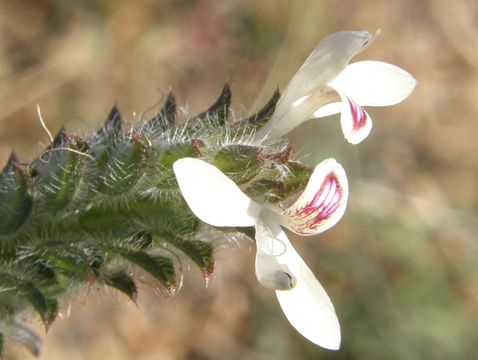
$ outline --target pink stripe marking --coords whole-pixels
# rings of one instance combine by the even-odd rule
[[[361,128],[365,126],[367,121],[367,115],[363,108],[361,107],[351,99],[347,98],[347,99],[349,103],[353,124],[353,131],[357,131]]]
[[[333,214],[340,206],[342,197],[342,189],[336,176],[332,171],[325,178],[319,189],[315,194],[311,201],[304,206],[295,210],[294,213],[288,215],[295,218],[303,223],[302,229],[306,229],[315,230],[325,220],[331,217]]]

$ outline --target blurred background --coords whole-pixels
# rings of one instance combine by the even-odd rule
[[[395,107],[368,109],[375,123],[370,137],[357,147],[344,142],[337,117],[309,122],[289,135],[302,158],[313,163],[330,156],[338,159],[346,168],[351,186],[350,205],[341,223],[318,238],[295,239],[294,244],[327,290],[334,303],[342,326],[343,340],[342,350],[333,353],[314,346],[295,332],[284,317],[272,292],[257,285],[253,268],[254,248],[252,244],[227,244],[217,249],[216,274],[207,286],[194,268],[187,270],[182,291],[172,299],[161,296],[145,281],[140,291],[138,308],[123,296],[104,289],[82,288],[65,300],[61,316],[47,334],[36,324],[44,339],[43,359],[142,359],[470,359],[478,357],[478,122],[478,2],[470,0],[407,0],[383,1],[361,0],[233,1],[157,0],[120,1],[4,0],[0,1],[0,167],[14,148],[22,161],[30,161],[49,140],[36,115],[35,104],[40,104],[45,123],[54,134],[63,124],[68,131],[86,134],[102,122],[115,102],[129,121],[141,121],[141,113],[160,106],[166,93],[172,88],[184,113],[198,113],[211,104],[226,81],[233,88],[233,109],[236,116],[246,115],[264,103],[278,84],[282,89],[319,40],[333,31],[382,28],[382,33],[370,47],[353,60],[368,59],[388,61],[413,73],[419,85],[410,98]],[[5,359],[31,359],[26,350],[10,347]]]

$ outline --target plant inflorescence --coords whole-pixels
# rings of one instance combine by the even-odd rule
[[[192,214],[181,195],[172,168],[174,161],[186,157],[202,158],[224,172],[250,196],[258,201],[274,203],[289,198],[304,188],[311,173],[311,168],[291,159],[291,149],[285,140],[269,141],[255,139],[255,134],[273,113],[280,94],[277,90],[261,110],[247,118],[232,120],[228,117],[231,98],[230,88],[226,85],[218,98],[210,108],[180,124],[176,123],[176,104],[172,94],[168,95],[161,110],[150,119],[137,127],[126,130],[117,106],[113,107],[102,127],[93,134],[84,138],[60,130],[51,143],[35,160],[27,164],[20,162],[13,153],[0,174],[0,351],[4,339],[18,342],[35,353],[39,352],[40,338],[17,320],[18,314],[33,309],[47,329],[54,321],[61,306],[62,294],[81,284],[102,284],[114,288],[136,302],[138,291],[131,269],[136,266],[149,274],[167,293],[174,294],[182,284],[181,262],[190,261],[198,267],[206,279],[214,270],[214,246],[206,225],[202,223]],[[245,229],[223,229],[225,239]]]

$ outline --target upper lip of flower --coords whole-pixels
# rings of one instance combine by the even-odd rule
[[[236,184],[218,169],[202,160],[190,158],[183,158],[174,163],[173,168],[182,194],[193,213],[201,220],[213,226],[255,226],[257,247],[256,262],[256,274],[259,280],[264,286],[275,289],[280,304],[286,316],[293,326],[304,336],[316,344],[329,349],[338,349],[340,345],[340,327],[332,304],[324,289],[295,250],[282,229],[281,225],[300,235],[314,235],[326,230],[339,221],[345,211],[348,195],[348,186],[346,176],[342,166],[333,159],[328,159],[316,166],[303,193],[294,204],[284,210],[276,206],[260,204],[252,200],[240,190]]]
[[[416,86],[416,80],[406,71],[396,66],[381,61],[361,61],[348,65],[351,58],[361,51],[373,41],[374,36],[367,31],[345,31],[332,34],[322,40],[309,56],[290,81],[277,105],[276,110],[270,120],[258,133],[258,137],[262,137],[268,134],[275,137],[280,137],[296,127],[301,123],[309,119],[340,113],[342,129],[345,137],[350,143],[357,144],[367,137],[372,127],[371,118],[361,106],[385,106],[397,104],[409,96]]]

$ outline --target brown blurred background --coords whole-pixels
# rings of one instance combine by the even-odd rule
[[[185,113],[198,113],[214,100],[226,80],[233,85],[233,111],[239,117],[259,107],[279,84],[283,88],[303,60],[321,38],[334,31],[354,29],[383,30],[377,41],[354,60],[371,59],[391,62],[413,73],[419,83],[415,93],[401,105],[382,109],[368,109],[375,121],[372,133],[365,143],[354,147],[343,140],[337,118],[306,123],[291,134],[292,141],[304,144],[299,154],[312,162],[332,156],[345,165],[351,185],[350,206],[344,218],[337,226],[316,239],[296,239],[295,244],[333,299],[344,332],[341,352],[325,351],[311,344],[295,332],[283,316],[272,292],[258,286],[253,274],[253,244],[225,245],[217,250],[216,277],[206,286],[195,269],[185,270],[185,285],[176,297],[165,299],[144,280],[137,308],[124,297],[103,289],[83,288],[64,301],[63,319],[58,319],[44,339],[43,359],[142,359],[470,359],[478,357],[478,217],[478,141],[478,2],[470,0],[407,0],[381,1],[363,0],[233,1],[157,0],[122,1],[6,0],[0,1],[0,163],[5,163],[12,148],[27,162],[49,141],[36,116],[35,105],[40,103],[44,119],[53,133],[64,124],[67,130],[85,134],[99,125],[115,102],[129,121],[140,121],[142,112],[160,105],[164,95],[172,88]],[[28,352],[13,347],[7,351],[7,359],[30,359]]]

